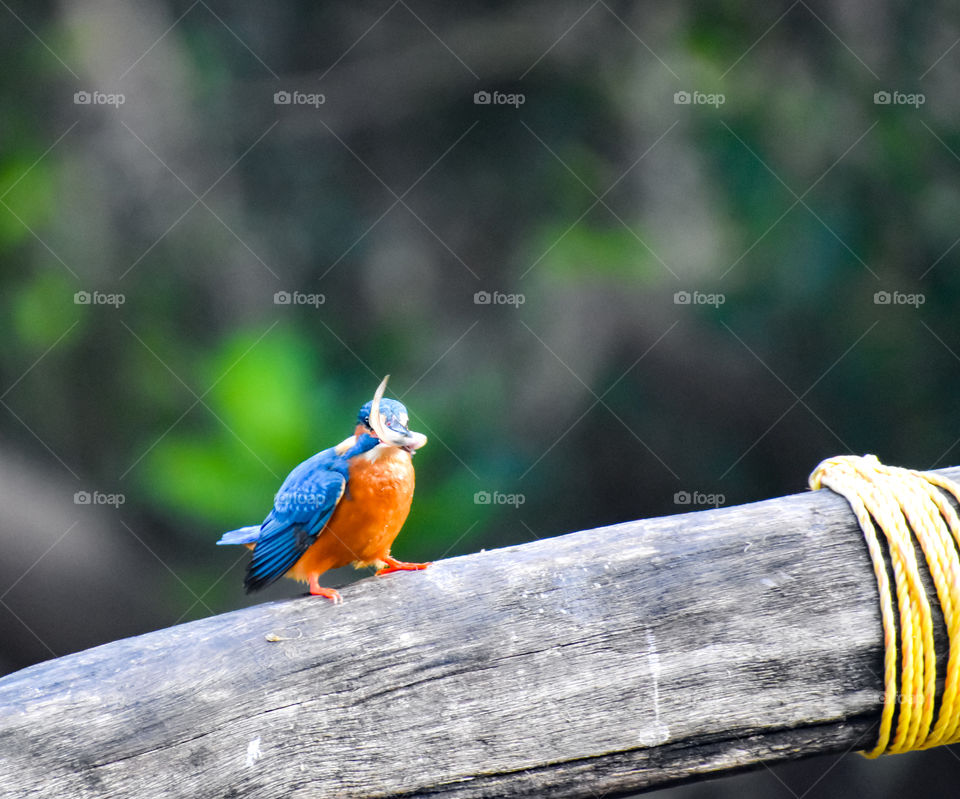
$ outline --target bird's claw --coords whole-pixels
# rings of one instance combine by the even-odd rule
[[[394,572],[403,571],[407,571],[422,570],[433,564],[429,562],[423,563],[403,562],[390,557],[384,559],[386,566],[376,572],[375,576],[383,576]]]
[[[335,604],[343,604],[343,599],[339,592],[335,589],[322,587],[318,584],[317,577],[314,576],[309,579],[309,593],[313,596],[321,596],[329,599]]]

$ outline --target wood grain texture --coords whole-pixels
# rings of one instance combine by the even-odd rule
[[[0,797],[339,797],[565,797],[614,796],[764,761],[870,746],[881,706],[882,634],[875,581],[860,531],[844,500],[827,490],[728,508],[633,522],[438,562],[426,571],[366,579],[344,589],[342,607],[311,596],[274,602],[109,644],[28,668],[0,680]]]

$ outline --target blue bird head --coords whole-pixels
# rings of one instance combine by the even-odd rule
[[[389,427],[393,423],[398,423],[405,426],[408,422],[408,413],[406,407],[399,401],[387,398],[380,399],[380,412],[385,422]],[[373,405],[372,401],[367,401],[360,409],[358,413],[357,422],[370,429],[370,415]]]
[[[382,397],[389,375],[379,385],[373,401],[366,402],[359,410],[357,419],[358,425],[362,425],[368,434],[377,438],[383,443],[400,448],[412,453],[426,443],[427,439],[423,434],[409,430],[409,417],[406,407],[399,401]],[[374,413],[375,404],[380,413]]]

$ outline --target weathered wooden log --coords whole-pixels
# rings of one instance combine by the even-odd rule
[[[875,581],[860,531],[845,501],[827,490],[746,505],[628,523],[438,562],[426,571],[366,579],[345,589],[342,607],[310,596],[269,603],[117,642],[31,667],[0,680],[0,796],[139,797],[466,797],[616,795],[767,761],[872,745],[882,700],[882,634]]]

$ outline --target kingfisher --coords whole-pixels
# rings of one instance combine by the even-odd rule
[[[226,532],[216,544],[244,544],[254,552],[243,582],[248,593],[261,589],[283,576],[308,583],[310,595],[326,597],[336,604],[343,603],[338,590],[319,586],[318,577],[328,570],[352,563],[357,568],[376,566],[378,576],[394,572],[424,569],[431,564],[398,561],[389,552],[410,511],[415,483],[412,455],[428,441],[425,435],[410,430],[408,412],[401,402],[383,397],[389,375],[379,385],[372,400],[360,408],[354,434],[337,445],[320,452],[296,466],[284,480],[263,523]]]

